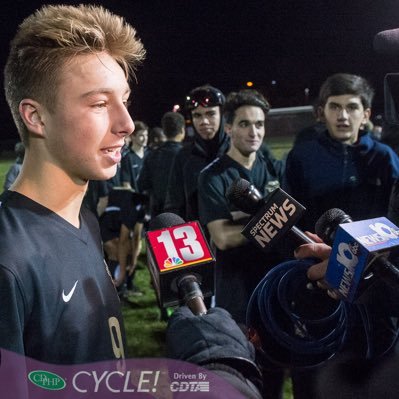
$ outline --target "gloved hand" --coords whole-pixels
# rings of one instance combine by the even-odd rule
[[[247,359],[253,362],[255,359],[255,351],[253,346],[249,341],[228,312],[221,308],[211,308],[206,315],[198,316],[194,315],[187,306],[182,306],[175,311],[169,320],[166,336],[168,353],[169,357],[197,364],[203,364],[210,360],[225,358],[240,358]]]

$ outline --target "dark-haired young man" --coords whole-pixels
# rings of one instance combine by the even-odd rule
[[[266,195],[269,188],[278,186],[279,182],[276,178],[277,172],[268,166],[260,149],[265,135],[265,119],[270,107],[266,99],[255,90],[242,90],[242,91],[230,93],[224,107],[225,129],[231,140],[230,147],[227,153],[218,158],[204,169],[199,176],[199,205],[200,221],[208,230],[212,241],[216,248],[216,257],[215,280],[216,290],[215,297],[216,305],[229,311],[236,322],[245,324],[247,306],[252,293],[258,283],[269,269],[281,260],[278,254],[271,251],[267,254],[256,247],[241,234],[242,229],[248,220],[248,216],[235,208],[226,198],[226,192],[236,179],[243,178],[252,183],[262,195]],[[283,373],[270,366],[269,370],[264,370],[268,398],[280,398]]]
[[[399,158],[391,148],[373,139],[369,133],[361,129],[370,117],[372,100],[374,92],[367,80],[360,76],[340,73],[330,76],[322,85],[319,93],[320,115],[326,126],[325,131],[313,139],[297,144],[289,154],[287,160],[284,186],[287,191],[307,208],[306,212],[299,222],[305,230],[313,231],[315,223],[324,212],[333,208],[341,208],[355,220],[361,220],[387,215],[389,197],[394,180],[399,176]],[[294,395],[299,399],[319,398],[317,391],[319,383],[319,376],[325,368],[337,364],[334,359],[330,362],[312,370],[293,370],[292,375]],[[347,343],[350,351],[364,343],[364,330],[358,321]],[[357,379],[356,374],[362,373],[356,361],[352,365],[343,361],[342,370],[347,368],[346,375],[338,376],[336,380],[340,386],[340,379],[345,380]],[[389,323],[384,322],[389,330]]]
[[[326,123],[326,129],[315,138],[297,144],[288,155],[283,186],[291,195],[308,209],[299,222],[306,230],[313,231],[315,223],[324,212],[332,208],[339,208],[351,215],[354,221],[387,215],[389,198],[393,182],[399,175],[399,159],[392,149],[374,139],[368,132],[361,129],[370,117],[372,100],[374,91],[367,81],[359,76],[341,73],[330,76],[321,87],[318,101],[322,121]]]
[[[194,138],[193,142],[182,148],[176,156],[170,173],[166,200],[165,205],[165,211],[176,213],[187,221],[199,219],[198,212],[198,177],[201,170],[217,157],[222,155],[229,149],[229,139],[224,130],[224,124],[222,116],[222,111],[225,100],[223,93],[218,89],[209,85],[194,88],[187,97],[186,104],[186,108],[190,115],[194,131]]]
[[[180,113],[174,112],[168,112],[163,115],[161,121],[162,129],[166,137],[166,142],[162,143],[158,148],[154,149],[146,156],[138,181],[138,187],[141,192],[148,192],[150,196],[150,209],[151,217],[154,217],[163,212],[167,189],[167,185],[170,172],[175,156],[182,147],[182,142],[185,136],[185,119]]]

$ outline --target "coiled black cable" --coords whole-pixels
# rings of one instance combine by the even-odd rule
[[[317,366],[330,358],[339,351],[343,344],[348,330],[348,315],[351,305],[342,301],[337,301],[327,296],[325,291],[311,284],[306,275],[307,269],[317,261],[310,259],[288,261],[275,267],[263,278],[254,291],[249,303],[247,313],[247,325],[257,331],[262,342],[262,354],[270,362],[286,367],[294,367],[307,368]]]

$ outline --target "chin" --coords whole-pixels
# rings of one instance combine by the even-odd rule
[[[97,173],[93,173],[93,177],[90,178],[90,180],[107,180],[115,176],[117,169],[116,164],[115,167],[104,169],[100,170],[102,171],[97,171]]]

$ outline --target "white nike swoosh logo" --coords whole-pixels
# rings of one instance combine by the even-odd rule
[[[74,292],[78,282],[78,280],[77,280],[72,288],[68,294],[65,294],[64,289],[62,293],[62,298],[65,303],[69,302]]]

